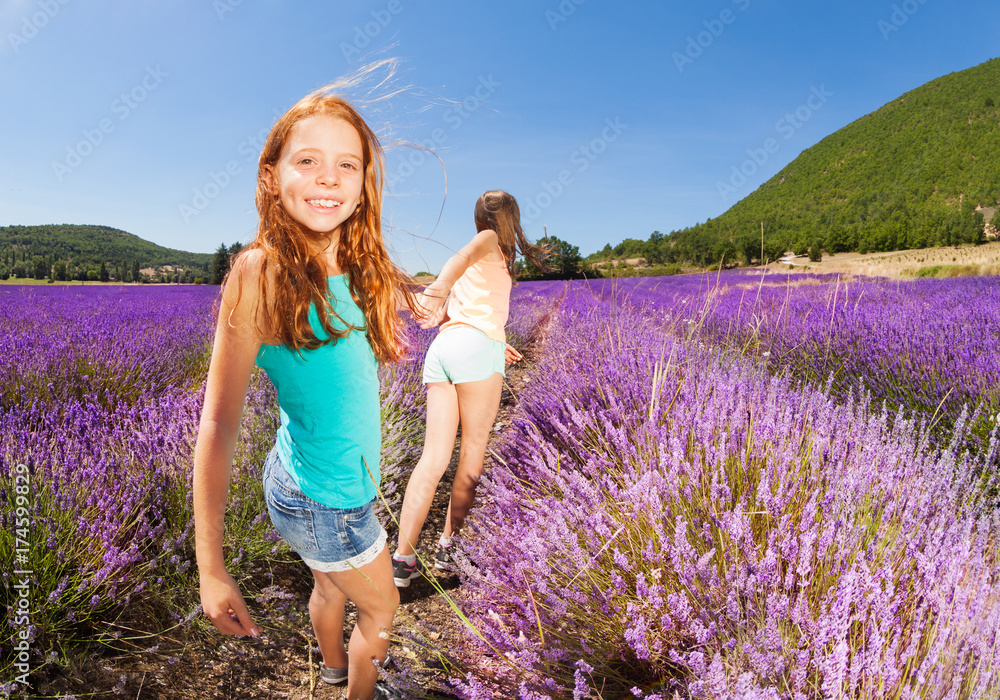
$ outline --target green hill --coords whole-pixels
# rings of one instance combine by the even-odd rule
[[[57,279],[100,279],[102,263],[108,277],[122,281],[137,281],[141,279],[140,270],[146,270],[147,279],[176,279],[180,271],[180,281],[192,281],[197,277],[208,278],[212,254],[198,254],[163,247],[121,230],[105,226],[64,224],[56,225],[0,227],[0,280],[10,276],[39,278],[53,276]]]
[[[871,252],[978,242],[983,240],[985,219],[979,207],[992,211],[1000,200],[1000,58],[938,78],[894,100],[836,132],[805,151],[772,178],[716,219],[664,236],[655,232],[649,241],[626,240],[616,248],[607,247],[592,258],[644,255],[670,262],[691,262],[702,265],[718,264],[721,258],[752,263],[761,256],[761,223],[764,227],[764,256],[771,261],[789,249],[801,254],[811,246],[833,253],[845,251]]]

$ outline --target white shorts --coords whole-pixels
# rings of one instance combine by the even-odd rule
[[[489,378],[495,371],[505,376],[505,343],[491,339],[478,329],[463,324],[449,328],[439,333],[428,348],[423,369],[423,383],[448,382],[455,384],[482,381]]]

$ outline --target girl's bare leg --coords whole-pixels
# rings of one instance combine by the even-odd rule
[[[427,413],[424,445],[421,456],[410,477],[404,496],[400,517],[400,530],[397,553],[401,555],[413,555],[422,528],[432,503],[437,486],[446,470],[451,459],[459,423],[459,402],[456,387],[449,382],[427,383]]]
[[[342,572],[313,572],[318,584],[324,587],[324,596],[328,601],[336,597],[328,592],[328,586],[335,588],[344,596],[354,602],[358,610],[358,620],[351,635],[349,645],[349,674],[346,698],[350,700],[371,700],[377,678],[377,669],[374,662],[383,663],[387,653],[392,622],[399,603],[399,594],[393,580],[389,549],[385,547],[374,561],[358,569]],[[328,644],[335,644],[334,639],[326,639]],[[320,639],[320,648],[324,650],[324,642]],[[335,634],[342,635],[342,629]]]
[[[346,597],[324,573],[313,570],[315,583],[309,603],[310,618],[323,658],[323,663],[328,667],[344,668],[348,666],[348,657],[343,638]]]
[[[449,537],[460,530],[474,501],[476,491],[483,469],[487,443],[498,411],[504,376],[495,372],[490,378],[479,382],[462,383],[456,386],[462,432],[459,459],[443,536]]]

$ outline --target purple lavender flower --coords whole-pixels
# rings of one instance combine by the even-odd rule
[[[800,695],[820,686],[852,695],[911,688],[917,681],[953,689],[971,663],[995,663],[998,622],[996,563],[990,541],[1000,523],[978,483],[984,466],[996,460],[996,445],[970,454],[961,450],[961,433],[947,447],[930,438],[931,425],[903,412],[882,409],[866,395],[811,387],[751,358],[707,345],[703,333],[679,332],[671,318],[688,294],[666,294],[661,280],[657,296],[647,289],[647,304],[623,295],[621,286],[570,282],[550,318],[544,352],[519,403],[514,424],[496,447],[497,465],[486,473],[465,550],[475,567],[464,572],[463,607],[490,644],[516,662],[526,678],[518,687],[542,689],[555,681],[568,697],[579,688],[575,659],[586,659],[596,683],[654,682],[672,677],[691,692],[725,693],[727,697],[777,698],[789,687]],[[517,654],[514,640],[541,624],[545,631],[547,664]],[[997,680],[983,675],[962,677],[980,693],[995,692]],[[531,579],[536,607],[519,594],[522,575]]]

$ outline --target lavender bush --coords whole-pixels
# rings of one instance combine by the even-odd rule
[[[213,323],[211,305],[218,291],[206,288],[6,288],[0,318],[0,341],[9,351],[0,362],[7,392],[0,406],[0,500],[13,505],[12,475],[18,464],[27,465],[30,479],[27,555],[19,568],[30,571],[31,614],[29,624],[33,671],[59,661],[67,639],[93,639],[115,646],[122,630],[114,622],[137,596],[165,596],[177,603],[177,619],[192,608],[189,481],[191,458],[202,395],[199,379],[203,380]],[[245,458],[261,455],[261,427],[274,425],[273,412],[266,411],[267,388],[258,381],[253,386],[238,453],[234,495],[237,513],[253,488],[251,480],[241,478]],[[263,543],[265,523],[235,516],[230,525],[236,541]],[[14,552],[14,509],[5,508],[0,538],[5,551]],[[11,573],[5,570],[2,596],[8,611],[15,598]],[[11,641],[2,641],[5,672],[9,670]],[[11,639],[22,630],[10,626]]]
[[[554,324],[515,428],[504,436],[474,521],[475,535],[465,538],[464,609],[485,638],[477,643],[482,661],[455,686],[461,697],[571,698],[598,697],[797,698],[830,697],[877,698],[995,697],[1000,592],[996,579],[998,513],[983,501],[979,474],[997,451],[996,429],[984,454],[973,456],[955,449],[966,426],[960,418],[951,448],[935,449],[925,428],[903,414],[881,410],[864,394],[837,401],[828,391],[801,386],[730,353],[719,353],[658,327],[629,305],[605,303],[599,291],[574,282]]]
[[[602,299],[629,303],[644,310],[648,318],[698,331],[706,342],[731,346],[766,360],[777,371],[787,370],[820,386],[832,380],[831,389],[839,398],[861,389],[893,410],[898,406],[925,414],[947,437],[965,408],[979,409],[967,431],[981,447],[1000,415],[1000,353],[993,351],[1000,341],[1000,279],[987,277],[901,281],[821,275],[788,276],[735,271],[716,274],[629,280],[597,280],[589,284]]]
[[[996,284],[955,280],[897,284],[810,277],[796,285],[725,273],[711,276],[518,284],[512,295],[510,342],[540,352],[517,408],[518,422],[503,435],[467,540],[463,606],[485,637],[457,691],[463,698],[659,697],[991,697],[996,695],[996,513],[984,499],[997,458],[996,405]],[[134,651],[138,642],[115,639],[127,603],[164,601],[179,625],[198,611],[191,533],[190,470],[214,323],[215,289],[196,287],[119,288],[4,287],[0,289],[0,481],[2,551],[15,553],[13,472],[20,463],[30,466],[31,666],[59,663],[66,639],[93,639]],[[226,533],[229,563],[266,628],[284,624],[280,592],[254,562],[294,561],[272,531],[261,503],[260,468],[277,426],[273,387],[257,372],[251,386],[235,462]],[[414,361],[382,368],[383,490],[393,511],[422,442],[424,411],[419,361],[434,332],[413,331]],[[16,595],[7,571],[0,592],[9,620]],[[11,640],[0,638],[4,676],[10,678]],[[980,438],[973,453],[962,452],[971,431]]]
[[[381,469],[382,483],[382,496],[376,504],[376,511],[386,526],[395,525],[391,513],[398,517],[398,511],[409,475],[421,454],[426,417],[425,394],[422,382],[422,359],[437,330],[421,330],[411,323],[408,332],[410,336],[411,346],[406,359],[397,365],[380,365],[379,376],[381,385],[382,453]]]
[[[189,387],[204,378],[214,323],[211,306],[218,290],[208,287],[164,287],[135,289],[117,286],[51,286],[0,286],[0,406],[24,406],[36,400],[88,399],[113,408],[118,402],[138,402],[143,392],[157,392],[173,386]]]
[[[542,329],[546,327],[553,311],[559,304],[565,291],[565,283],[558,281],[520,282],[513,287],[510,303],[511,313],[506,329],[507,342],[516,348],[522,349],[534,345],[542,340]]]
[[[191,467],[214,325],[212,309],[219,290],[205,287],[94,287],[0,288],[0,375],[4,393],[0,400],[0,499],[6,506],[0,516],[0,546],[11,562],[16,548],[14,472],[20,463],[30,468],[30,533],[27,557],[20,569],[32,571],[30,633],[33,671],[60,660],[66,639],[93,639],[128,651],[137,649],[115,622],[124,611],[153,596],[167,606],[177,622],[196,620],[197,581],[193,565]],[[234,462],[226,531],[228,566],[252,597],[248,602],[266,618],[272,602],[285,596],[262,578],[255,562],[272,563],[293,558],[272,530],[261,498],[260,469],[278,426],[274,391],[263,372],[254,372]],[[418,362],[380,368],[384,423],[383,488],[398,499],[397,482],[418,454],[423,430],[423,403]],[[4,680],[11,678],[12,645],[21,628],[9,625],[0,642]],[[11,570],[4,570],[0,597],[10,620],[17,595]],[[148,640],[143,645],[168,656],[172,650]],[[418,347],[431,336],[414,331]]]

